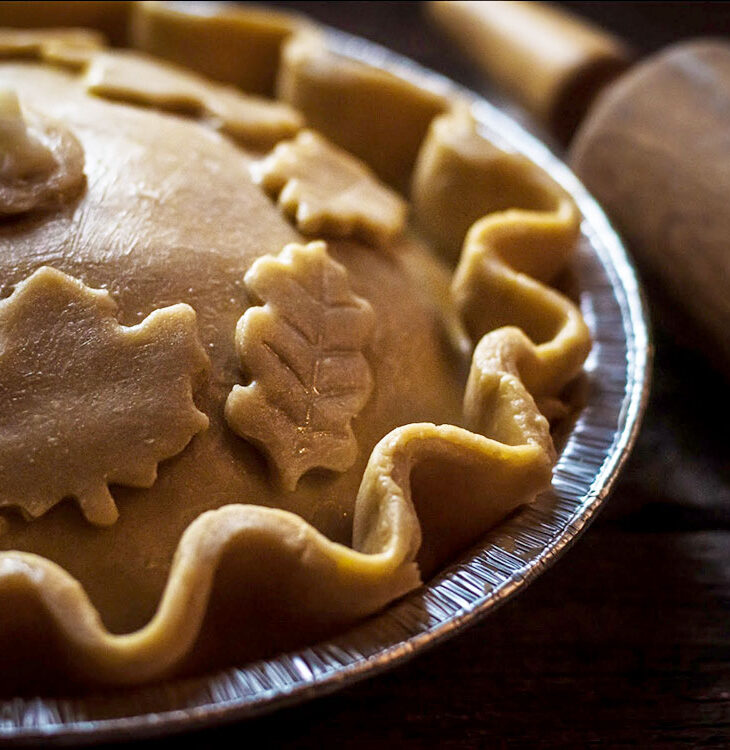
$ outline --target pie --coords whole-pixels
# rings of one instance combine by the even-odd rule
[[[551,285],[571,261],[581,219],[570,197],[534,164],[491,143],[480,133],[465,102],[333,53],[314,24],[285,14],[245,9],[197,10],[189,5],[68,3],[73,22],[97,29],[5,29],[0,35],[0,689],[7,695],[54,685],[137,684],[271,654],[336,633],[414,589],[515,509],[549,487],[556,454],[549,425],[572,408],[563,397],[590,349],[590,335],[575,303]],[[131,50],[107,47],[101,32],[111,13],[131,13]],[[1,3],[0,21],[23,26],[22,9]],[[53,24],[56,4],[39,3],[32,23]]]

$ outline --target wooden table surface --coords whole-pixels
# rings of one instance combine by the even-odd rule
[[[135,743],[136,749],[189,747],[402,748],[581,748],[595,746],[614,748],[730,748],[730,474],[727,381],[667,332],[663,314],[655,314],[656,355],[653,393],[636,448],[604,512],[574,548],[523,593],[471,630],[400,668],[335,695],[250,722],[149,743]],[[419,3],[288,3],[330,24],[369,37],[483,92],[480,76],[421,18]],[[572,3],[566,4],[631,40],[641,52],[651,51],[677,39],[700,34],[726,35],[730,29],[730,3]]]

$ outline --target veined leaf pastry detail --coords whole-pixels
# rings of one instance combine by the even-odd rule
[[[115,51],[106,51],[95,55],[86,72],[86,86],[91,93],[108,98],[198,117],[247,146],[258,149],[268,149],[281,139],[293,136],[302,126],[303,120],[300,114],[286,104],[248,95],[229,87],[218,85],[168,63],[157,61],[140,54]]]
[[[299,230],[308,235],[327,235],[337,237],[355,236],[376,245],[386,245],[403,231],[406,215],[406,204],[395,192],[380,183],[372,172],[364,163],[330,143],[312,131],[307,130],[299,133],[295,140],[279,143],[267,157],[251,166],[252,176],[267,192],[278,199],[278,203],[284,212],[294,220]]]
[[[28,275],[0,305],[0,640],[5,646],[0,688],[35,692],[48,675],[90,683],[133,684],[250,660],[321,640],[416,588],[511,512],[549,487],[555,455],[545,408],[559,406],[562,385],[576,372],[587,348],[587,334],[576,307],[548,286],[574,250],[579,218],[571,200],[532,164],[484,141],[462,102],[409,80],[327,51],[324,36],[295,20],[258,25],[258,12],[148,3],[134,7],[137,43],[262,94],[273,91],[300,110],[253,98],[149,57],[70,42],[19,41],[0,69],[1,82],[19,92],[29,119],[59,117],[83,146],[89,185],[76,204],[57,214],[3,221],[0,231],[0,297]],[[273,195],[301,232],[353,237],[336,250],[347,266],[334,262],[322,241],[298,246],[299,236],[263,192]],[[103,533],[80,522],[77,507],[66,503],[37,523],[22,523],[16,509],[33,518],[74,494],[88,519],[101,525],[117,518],[110,482],[131,484],[114,490],[123,516]],[[414,226],[403,236],[405,205],[372,175],[414,197]],[[132,329],[118,323],[183,299],[193,303],[159,309]],[[90,288],[60,271],[115,290],[120,315],[106,292]],[[456,263],[463,246],[456,274],[430,252],[436,247]],[[210,358],[210,377],[198,388],[207,360],[196,335],[198,327]],[[252,445],[261,450],[276,481],[259,469]],[[398,248],[397,253],[375,252],[357,239]],[[182,449],[207,422],[192,401],[210,413],[210,428]],[[155,480],[157,462],[179,453]],[[320,468],[337,475],[303,476]],[[298,132],[304,122],[320,134]]]
[[[284,489],[294,490],[302,474],[315,467],[344,471],[352,465],[357,455],[357,445],[350,423],[367,402],[373,386],[371,370],[362,352],[373,326],[373,312],[370,305],[351,291],[346,270],[330,258],[324,242],[314,242],[307,245],[288,244],[277,257],[265,256],[256,261],[244,277],[248,290],[262,304],[248,309],[237,324],[236,344],[241,366],[253,378],[249,386],[234,386],[226,402],[226,420],[233,431],[260,446],[269,455]]]
[[[110,482],[148,488],[155,482],[158,462],[179,453],[196,433],[207,427],[208,419],[193,406],[192,383],[207,369],[207,358],[197,338],[195,311],[184,303],[154,311],[139,325],[123,328],[115,318],[116,305],[106,291],[89,288],[80,281],[46,266],[18,284],[10,297],[0,302],[0,469],[0,507],[18,507],[28,519],[39,517],[65,497],[75,497],[88,521],[102,526],[114,523],[119,513],[107,486]],[[63,366],[59,369],[57,352],[63,352]]]

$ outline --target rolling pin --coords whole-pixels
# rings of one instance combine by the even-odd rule
[[[677,43],[631,66],[631,53],[621,41],[554,7],[535,2],[428,2],[429,15],[509,94],[513,96],[555,136],[569,142],[568,163],[605,210],[624,237],[651,292],[654,312],[685,341],[706,353],[714,364],[730,377],[730,44],[721,41],[699,40]]]

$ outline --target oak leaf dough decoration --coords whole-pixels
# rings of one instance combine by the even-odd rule
[[[16,286],[12,295],[0,303],[0,508],[17,507],[29,520],[41,516],[66,497],[75,498],[89,523],[110,526],[119,515],[107,485],[113,483],[149,488],[156,479],[158,462],[179,453],[196,433],[208,427],[208,418],[194,407],[191,389],[208,368],[208,361],[197,335],[195,310],[182,303],[153,311],[139,324],[128,328],[117,323],[115,303],[105,290],[95,289],[51,267],[42,267]]]
[[[352,293],[345,268],[330,258],[324,242],[313,242],[306,245],[289,244],[276,256],[264,256],[255,262],[244,277],[248,291],[262,304],[248,309],[239,320],[236,331],[236,345],[242,368],[252,377],[249,386],[234,386],[227,400],[225,414],[231,430],[262,448],[269,456],[284,488],[293,492],[302,474],[315,467],[344,472],[355,462],[358,447],[350,423],[369,399],[373,385],[372,372],[362,352],[374,325],[374,314],[369,303]]]
[[[365,164],[312,131],[304,130],[293,140],[279,143],[267,157],[251,166],[252,178],[267,192],[278,200],[278,204],[284,213],[292,218],[301,232],[308,235],[327,235],[335,237],[355,236],[378,246],[386,245],[404,230],[406,215],[406,204],[394,191],[382,184]]]

